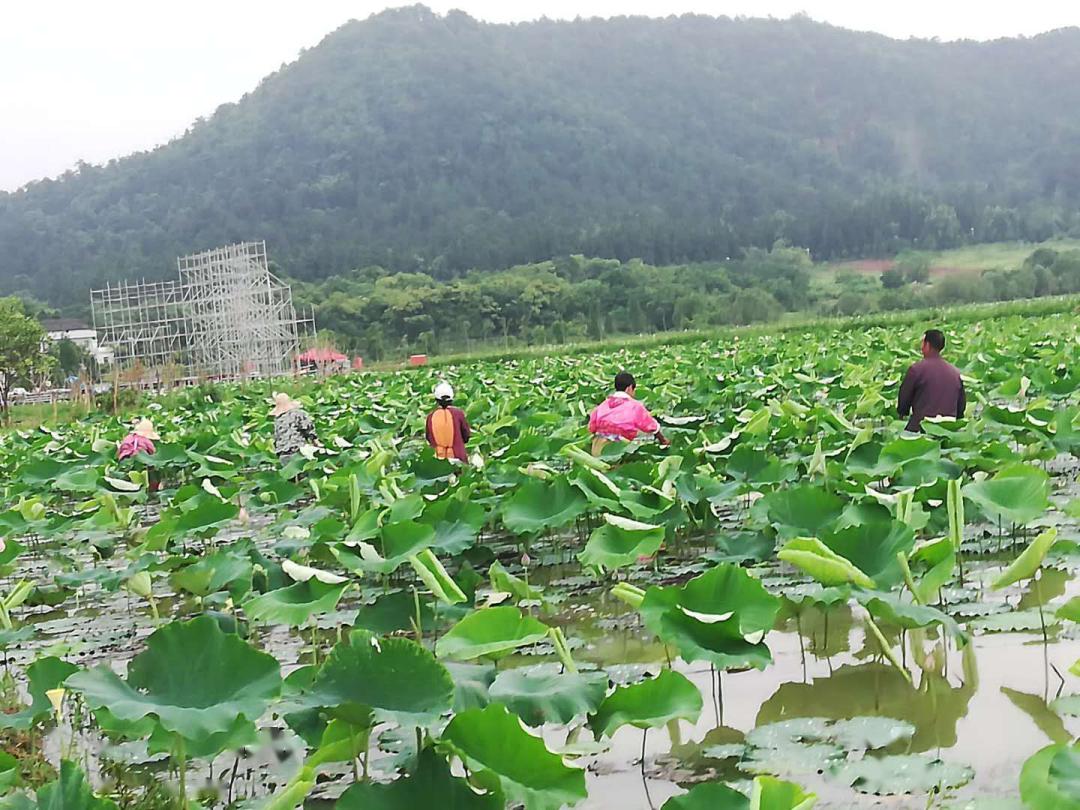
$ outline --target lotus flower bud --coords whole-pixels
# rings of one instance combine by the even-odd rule
[[[62,688],[47,689],[45,694],[51,704],[58,723],[62,715],[62,706],[66,693],[66,689]]]

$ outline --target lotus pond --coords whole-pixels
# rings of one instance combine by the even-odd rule
[[[1080,331],[1071,300],[1056,314],[986,316],[959,309],[944,314],[948,356],[966,376],[971,407],[965,420],[931,420],[921,435],[905,434],[892,409],[900,377],[914,357],[921,327],[824,327],[636,351],[477,363],[290,383],[315,419],[323,444],[281,468],[272,454],[267,382],[176,394],[148,405],[162,438],[156,454],[118,465],[113,459],[125,425],[109,417],[0,436],[0,647],[5,655],[0,734],[0,808],[423,808],[555,810],[560,807],[790,810],[817,807],[1080,808],[1080,581]],[[630,369],[673,445],[609,445],[599,459],[587,454],[586,416],[620,368]],[[455,467],[434,458],[421,436],[431,389],[441,377],[452,381],[475,430],[471,464]]]

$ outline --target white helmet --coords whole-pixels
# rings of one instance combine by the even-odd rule
[[[454,389],[448,382],[442,381],[434,388],[434,396],[437,401],[448,401],[454,399]]]

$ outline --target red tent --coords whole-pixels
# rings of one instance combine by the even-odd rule
[[[298,360],[301,363],[315,363],[320,364],[342,362],[347,362],[347,356],[329,348],[312,348],[299,355]]]

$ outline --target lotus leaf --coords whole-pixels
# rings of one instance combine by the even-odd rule
[[[534,618],[524,615],[517,607],[504,606],[478,610],[469,614],[438,640],[436,650],[437,656],[469,660],[484,657],[498,657],[520,647],[536,643],[548,637],[549,628]]]
[[[849,561],[874,581],[877,586],[885,588],[893,586],[902,580],[903,574],[897,559],[897,553],[909,554],[914,544],[914,533],[910,527],[898,521],[894,520],[889,522],[873,522],[847,528],[820,536],[821,542],[831,550]]]
[[[571,806],[586,798],[585,771],[566,766],[561,756],[548,751],[542,739],[526,732],[520,720],[503,706],[494,704],[482,709],[473,709],[456,715],[443,732],[438,745],[463,759],[477,782],[492,788],[498,787],[508,802],[522,804],[526,810],[557,810],[564,806]]]
[[[574,719],[594,712],[604,698],[608,682],[605,672],[587,671],[579,673],[563,672],[555,664],[505,670],[497,676],[489,691],[491,701],[504,704],[528,725],[535,727],[550,723],[567,725]]]
[[[68,687],[82,693],[88,706],[95,710],[103,708],[122,721],[133,722],[152,715],[165,730],[195,741],[230,730],[238,715],[256,721],[280,690],[281,680],[278,663],[273,657],[254,649],[237,636],[224,633],[212,617],[199,617],[189,621],[172,623],[157,630],[146,640],[147,648],[130,662],[126,682],[105,665],[71,675],[65,683]]]
[[[975,774],[970,767],[921,755],[897,755],[878,758],[870,757],[848,763],[837,771],[837,778],[860,792],[877,795],[898,795],[955,789],[969,783]]]
[[[506,804],[497,793],[477,793],[465,779],[452,776],[448,763],[429,748],[419,754],[415,771],[388,784],[366,782],[353,784],[338,800],[335,810],[419,810],[423,808],[439,808],[443,810],[501,810]]]
[[[800,537],[788,541],[777,553],[778,558],[803,570],[823,585],[832,586],[852,584],[867,588],[875,587],[874,581],[866,574],[860,570],[849,560],[832,550],[818,539],[809,537]]]
[[[1057,539],[1057,528],[1051,528],[1039,534],[996,580],[991,585],[992,590],[1000,590],[1014,583],[1034,577],[1051,547]]]
[[[604,515],[604,524],[593,531],[585,547],[577,556],[583,565],[592,565],[601,568],[617,568],[635,563],[640,557],[649,557],[656,553],[664,539],[665,527],[639,522],[608,513]]]
[[[1077,810],[1080,806],[1080,797],[1075,780],[1076,748],[1064,743],[1059,743],[1043,748],[1024,763],[1019,780],[1020,794],[1025,806],[1034,810]],[[1059,782],[1059,775],[1064,779]]]
[[[764,667],[772,660],[768,648],[761,640],[753,642],[746,637],[758,633],[763,635],[771,629],[781,601],[768,593],[759,581],[737,565],[719,564],[680,587],[649,588],[639,609],[648,629],[667,643],[673,644],[686,662],[705,660],[722,669],[738,666]]]
[[[79,667],[55,657],[47,656],[38,659],[29,665],[26,672],[29,696],[31,700],[30,705],[19,711],[12,713],[0,713],[0,728],[6,728],[26,730],[43,717],[47,717],[53,710],[47,694],[48,691],[60,687],[69,676],[78,671]]]
[[[418,644],[408,639],[379,637],[362,630],[356,630],[334,647],[321,669],[312,687],[313,698],[328,707],[346,703],[370,707],[379,721],[393,721],[403,725],[427,725],[451,709],[454,695],[454,684],[449,673],[430,653]]]
[[[754,780],[750,802],[750,810],[810,810],[816,802],[816,794],[808,793],[796,784],[768,777],[759,777]]]
[[[774,526],[781,537],[788,538],[800,535],[818,536],[832,526],[843,510],[844,502],[840,497],[818,486],[804,485],[776,490],[760,499],[754,508],[765,516],[766,520]]]
[[[664,725],[673,720],[682,719],[692,723],[697,721],[703,706],[702,694],[697,687],[682,674],[672,670],[664,670],[654,678],[629,685],[617,687],[601,704],[588,722],[597,737],[610,735],[623,725],[631,725],[642,729],[655,728]]]
[[[1047,474],[1037,468],[1021,464],[1012,464],[999,471],[994,477],[970,483],[962,488],[963,496],[976,504],[987,514],[1023,526],[1043,514],[1051,505],[1048,498],[1049,485]]]
[[[291,626],[304,626],[314,615],[334,610],[344,591],[350,586],[348,582],[337,584],[327,584],[312,578],[306,581],[297,582],[292,585],[252,597],[242,604],[244,612],[251,620],[287,624]]]
[[[728,786],[720,783],[703,783],[694,786],[688,793],[668,799],[662,806],[662,810],[749,810],[750,802],[748,797]]]
[[[516,490],[506,502],[502,511],[503,523],[510,531],[519,534],[535,534],[545,530],[558,529],[571,523],[585,511],[586,499],[579,489],[571,486],[565,478],[560,477],[550,481],[531,480]]]

